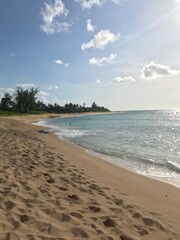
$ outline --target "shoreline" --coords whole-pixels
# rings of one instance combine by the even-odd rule
[[[149,176],[132,170],[129,166],[129,168],[124,165],[119,164],[115,163],[107,158],[106,155],[100,154],[102,153],[95,152],[91,150],[90,151],[87,149],[73,143],[67,141],[63,141],[65,140],[59,138],[60,140],[71,144],[83,149],[84,151],[93,156],[98,158],[99,159],[109,163],[110,164],[114,165],[114,166],[118,167],[135,174],[148,178],[167,184],[174,187],[178,189],[180,189],[180,185],[177,184],[169,181],[168,180],[164,180],[161,178]]]
[[[79,148],[84,149],[82,150],[87,151],[87,153],[100,159],[116,166],[131,172],[136,174],[142,176],[159,181],[165,183],[166,183],[175,187],[179,189],[180,189],[180,185],[174,182],[172,182],[168,181],[168,178],[164,180],[161,178],[150,176],[134,171],[129,166],[129,168],[124,165],[119,164],[112,161],[108,159],[109,158],[105,155],[83,147],[74,143],[70,141],[67,141],[61,138],[55,133],[52,133],[57,136],[60,141],[65,141],[63,142],[69,143],[78,147]],[[93,115],[106,114],[110,114],[115,112],[111,112],[109,113],[96,113],[78,114],[74,114],[76,115],[70,114],[63,114],[62,118],[75,117],[86,115]],[[43,119],[39,120],[35,120],[34,122],[30,122],[33,124],[44,127],[48,129],[53,129],[53,127],[47,125],[39,124],[38,123],[43,120]],[[43,118],[45,119],[49,119],[47,118]]]
[[[92,115],[97,115],[110,114],[115,112],[88,112],[86,113],[72,113],[56,114],[50,114],[52,113],[36,115],[19,116],[14,116],[4,117],[7,118],[12,119],[25,123],[35,123],[45,119],[56,118],[61,118],[81,116]]]
[[[8,118],[4,119],[0,118],[0,126],[2,147],[0,152],[2,156],[1,160],[2,172],[0,184],[3,192],[0,211],[4,222],[0,218],[0,231],[3,240],[9,235],[15,238],[18,235],[26,234],[26,236],[32,236],[36,239],[46,239],[50,237],[57,240],[59,235],[65,240],[86,238],[93,239],[130,239],[134,240],[139,239],[151,240],[156,239],[160,240],[171,239],[176,240],[180,239],[180,231],[179,227],[180,217],[180,189],[169,184],[140,175],[114,165],[87,153],[82,149],[72,144],[63,141],[53,134],[49,133],[45,134],[39,131],[47,128],[25,123]],[[14,227],[8,227],[11,222],[20,222]],[[51,226],[50,231],[46,226]],[[44,238],[38,238],[41,234]],[[28,204],[25,208],[23,204]],[[54,216],[62,216],[57,218]],[[20,221],[18,217],[20,214]]]
[[[42,127],[48,129],[49,127],[45,125],[37,124],[41,121],[45,119],[56,118],[65,118],[82,116],[91,115],[96,115],[111,114],[115,112],[89,112],[87,113],[76,113],[68,114],[70,113],[60,114],[47,114],[39,115],[40,118],[38,118],[38,115],[34,115],[24,116],[25,117],[20,116],[10,117],[11,118],[18,121],[27,123]],[[107,159],[105,155],[98,153],[99,152],[90,151],[87,149],[69,141],[66,141],[55,134],[51,132],[51,134],[55,135],[57,138],[59,140],[83,150],[85,152],[91,156],[93,156],[102,161],[104,161],[117,167],[138,175],[143,177],[152,179],[153,180],[167,184],[174,187],[178,189],[180,189],[180,186],[176,184],[173,184],[173,183],[166,180],[163,180],[160,178],[153,177],[142,174],[132,170],[131,169],[119,164],[114,163]],[[99,155],[103,155],[102,157]]]

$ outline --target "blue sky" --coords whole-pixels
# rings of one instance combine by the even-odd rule
[[[180,0],[174,0],[132,0],[30,0],[0,0],[0,29],[1,33],[0,44],[0,98],[6,92],[12,93],[14,88],[18,85],[25,87],[40,87],[39,99],[47,103],[58,103],[62,105],[67,102],[91,105],[94,100],[99,105],[103,105],[112,110],[157,109],[175,109],[180,108],[180,12]]]

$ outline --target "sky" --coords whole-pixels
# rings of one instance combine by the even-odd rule
[[[25,88],[39,87],[38,99],[46,103],[57,103],[61,105],[71,102],[81,104],[85,103],[89,106],[95,101],[98,105],[108,107],[111,111],[126,110],[163,109],[180,109],[180,0],[72,0],[0,0],[0,98],[7,92],[13,94],[13,90],[18,86]]]

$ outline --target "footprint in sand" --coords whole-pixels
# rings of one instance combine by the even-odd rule
[[[137,230],[139,235],[142,236],[149,234],[149,232],[141,226],[135,225],[132,226]]]
[[[63,212],[60,216],[60,221],[63,222],[69,222],[71,220],[71,216],[68,215],[64,213]]]
[[[101,205],[97,202],[93,200],[95,199],[89,199],[92,201],[88,203],[91,205],[95,205],[97,206]]]
[[[27,184],[26,184],[23,186],[26,191],[30,191],[31,189],[31,187]]]
[[[43,173],[44,176],[47,182],[51,184],[56,182],[54,180],[48,173]]]
[[[24,215],[20,215],[20,221],[23,223],[28,221],[29,219],[29,218],[25,213]]]
[[[91,224],[91,227],[96,230],[97,228],[97,226],[93,224]]]
[[[68,188],[66,187],[62,187],[64,186],[58,188],[62,191],[68,191]]]
[[[122,211],[122,208],[110,208],[111,211],[117,214],[122,213],[123,209]]]
[[[145,225],[149,227],[153,226],[157,228],[157,229],[164,230],[164,226],[160,223],[159,222],[154,220],[150,218],[149,218],[144,217],[140,219],[144,222]]]
[[[87,188],[79,187],[81,188],[77,188],[82,192],[89,192],[89,193],[91,192],[86,189]],[[92,195],[92,192],[91,193]]]
[[[49,183],[54,183],[55,182],[54,179],[47,179],[45,180]]]
[[[74,236],[74,237],[89,238],[89,236],[87,232],[81,228],[79,227],[75,227],[77,228],[73,228],[71,229]]]
[[[10,192],[11,194],[11,188],[4,188],[3,191],[0,192],[1,194],[2,192],[3,196],[7,196]]]
[[[132,216],[133,218],[137,218],[138,219],[142,217],[142,216],[139,212],[135,212]]]
[[[71,212],[70,215],[79,219],[82,219],[83,217],[84,216],[77,212]]]
[[[98,185],[94,184],[90,184],[89,187],[90,189],[98,191],[96,190],[100,190],[100,187]]]
[[[20,226],[19,222],[14,220],[15,219],[9,219],[9,223],[11,223],[13,225],[14,229],[13,228],[14,232],[17,228],[21,227]]]
[[[108,240],[114,240],[114,238],[110,236],[107,236]]]
[[[123,206],[124,204],[123,205],[123,200],[121,199],[114,198],[113,201],[117,206]]]
[[[54,208],[46,208],[41,210],[48,215],[54,215],[56,213],[56,209]]]
[[[75,194],[71,194],[73,195],[68,195],[68,198],[73,200],[78,201],[79,199],[79,197]]]
[[[99,234],[103,234],[103,231],[98,229],[95,231]]]
[[[124,205],[124,208],[130,210],[134,208],[132,205]]]
[[[137,238],[129,236],[130,235],[125,234],[121,234],[119,238],[121,239],[119,240],[137,240]]]
[[[89,206],[89,209],[94,213],[100,212],[101,209],[99,207],[93,206]]]
[[[149,234],[149,232],[145,229],[142,228],[138,233],[141,235],[139,236],[143,236]]]
[[[63,182],[68,183],[70,182],[69,178],[65,177],[60,177],[60,178]]]
[[[15,203],[9,200],[4,203],[7,209],[12,209],[15,205]]]
[[[5,238],[1,238],[6,240],[7,238],[7,240],[10,239],[19,239],[19,234],[18,234],[14,232],[7,232],[9,233],[5,233]],[[1,235],[1,237],[2,237],[2,236]]]
[[[108,218],[103,221],[104,226],[107,227],[115,227],[116,226],[116,222],[112,219],[108,217]]]

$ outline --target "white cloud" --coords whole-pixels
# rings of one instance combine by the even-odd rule
[[[106,64],[112,64],[116,61],[114,61],[117,57],[117,55],[115,54],[111,54],[107,57],[99,58],[93,58],[89,59],[89,64],[98,66],[102,66]]]
[[[115,83],[131,82],[135,82],[135,79],[134,78],[130,76],[125,76],[127,77],[119,77],[113,78],[112,82]]]
[[[94,6],[99,6],[103,5],[104,2],[106,2],[106,0],[75,0],[75,2],[79,3],[83,9],[89,9],[93,7]],[[115,4],[119,4],[124,0],[109,0],[111,1]]]
[[[42,93],[38,95],[38,99],[46,104],[53,104],[58,103],[56,104],[64,105],[66,101],[61,99],[60,98],[53,95],[49,95],[51,94],[44,92],[40,92]]]
[[[91,24],[91,19],[88,19],[87,22],[87,31],[92,32],[94,32],[95,28],[96,27]]]
[[[102,83],[100,79],[97,79],[96,82],[97,84],[101,84]]]
[[[109,31],[111,30],[102,30],[99,32],[95,35],[94,34],[94,38],[87,43],[83,43],[81,47],[82,50],[93,48],[96,49],[104,49],[107,45],[116,41],[120,39],[120,34],[115,34],[111,32]]]
[[[66,68],[70,66],[70,63],[65,63],[64,65]]]
[[[32,83],[19,83],[21,84],[16,84],[17,87],[28,88],[33,88],[36,86]]]
[[[81,6],[83,9],[89,9],[94,6],[101,6],[103,4],[104,0],[75,0],[75,2],[78,2]]]
[[[65,67],[69,67],[71,65],[68,63],[64,63],[62,60],[58,59],[59,60],[54,60],[53,62],[60,65],[64,65]]]
[[[123,1],[124,0],[112,0],[112,2],[118,5],[121,5]]]
[[[38,94],[38,96],[45,96],[43,97],[49,96],[49,93],[43,91],[39,91]]]
[[[150,62],[150,63],[144,66],[143,67],[141,74],[141,78],[146,79],[153,79],[169,76],[175,76],[179,74],[180,74],[180,70],[173,70],[168,66],[166,66],[162,64],[158,64],[153,61]]]
[[[54,60],[54,63],[62,65],[63,64],[65,63],[61,60]]]
[[[14,93],[14,89],[10,88],[0,88],[0,100],[4,95],[6,93],[13,94]]]
[[[50,103],[50,102],[47,98],[51,97],[50,96],[50,94],[48,92],[40,91],[37,93],[37,96],[38,100],[39,100],[45,103],[46,104]]]
[[[64,3],[60,0],[54,0],[54,4],[49,4],[45,2],[45,4],[44,8],[41,9],[41,15],[43,20],[43,24],[41,26],[42,31],[43,31],[48,34],[52,34],[58,32],[67,31],[68,29],[72,24],[72,23],[66,21],[60,20],[61,16],[66,17],[67,17],[68,13],[68,11],[65,7]]]

